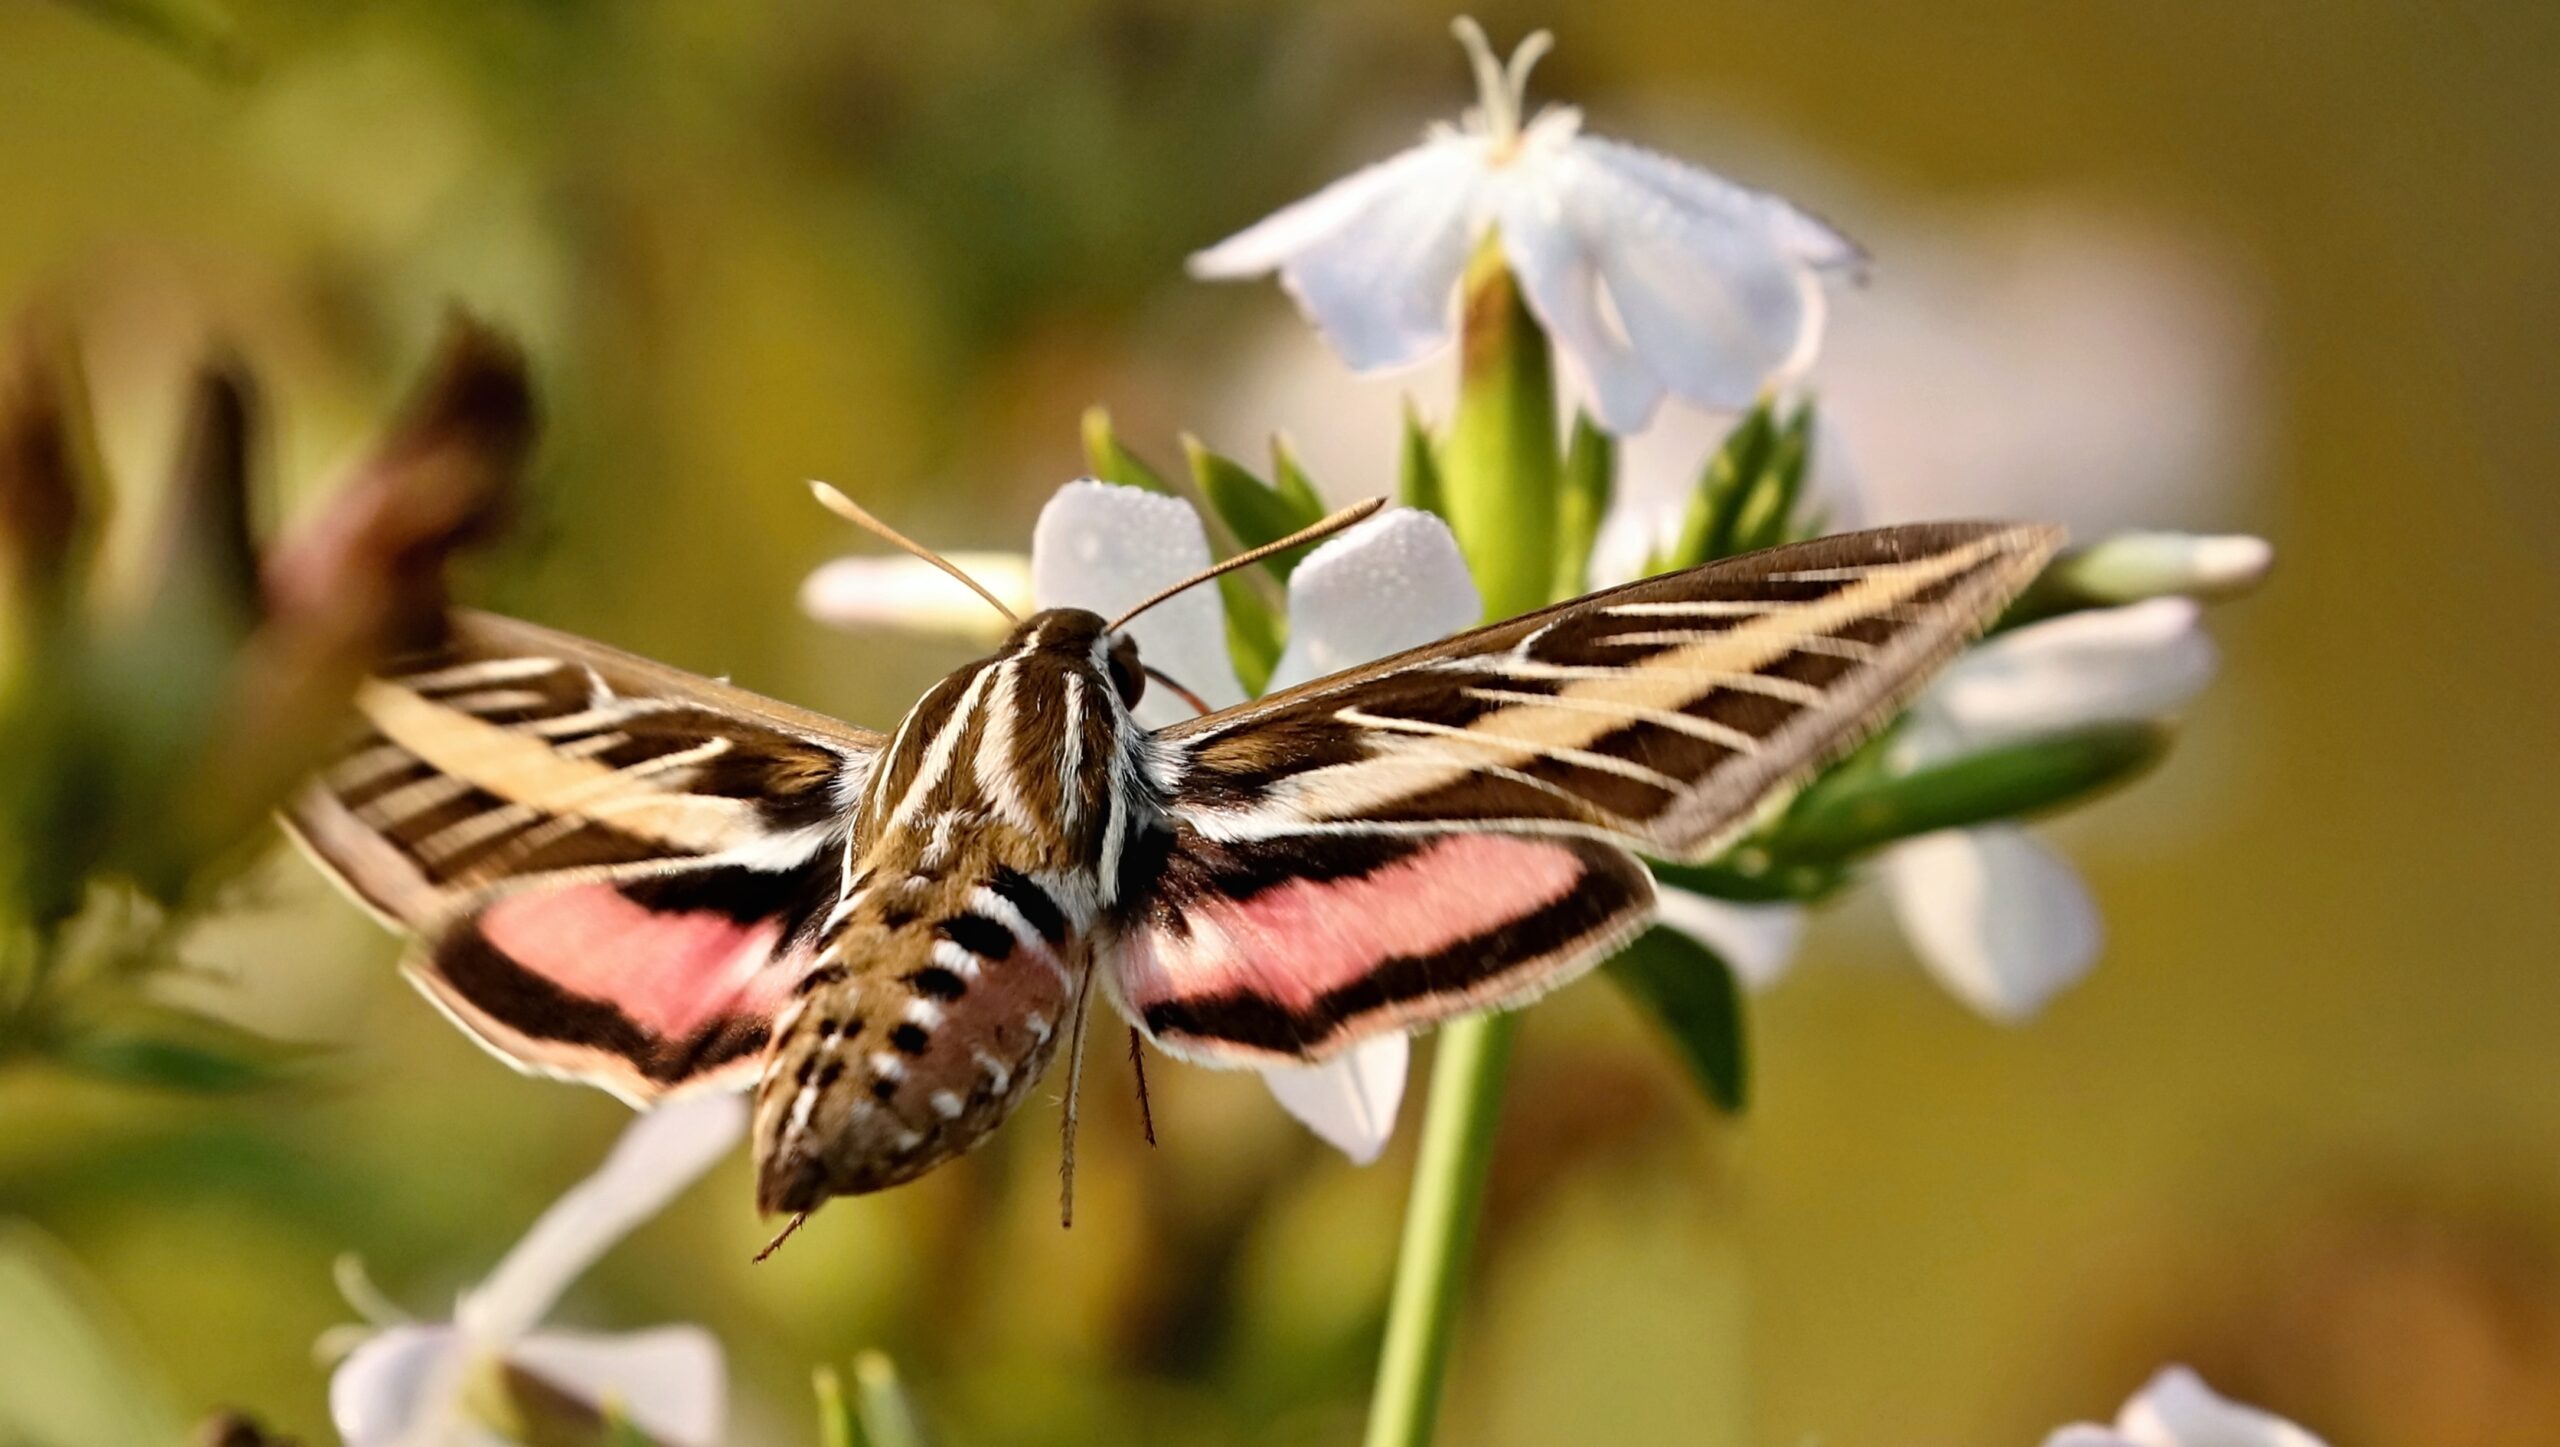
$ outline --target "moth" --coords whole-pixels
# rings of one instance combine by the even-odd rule
[[[1828,537],[1632,582],[1157,730],[1132,720],[1150,676],[1124,626],[1173,589],[1116,620],[1064,607],[1021,618],[999,649],[943,678],[885,736],[525,622],[461,612],[440,647],[361,685],[357,737],[290,805],[286,825],[316,860],[387,924],[415,938],[404,972],[463,1031],[521,1069],[595,1084],[636,1105],[682,1092],[752,1088],[758,1207],[788,1213],[905,1182],[980,1143],[1023,1102],[1100,993],[1158,1048],[1210,1067],[1323,1061],[1376,1034],[1519,1004],[1577,977],[1649,923],[1655,888],[1639,857],[1708,858],[1812,771],[1872,733],[2039,571],[2061,536],[2045,526],[1937,522]],[[837,494],[834,503],[928,558]]]

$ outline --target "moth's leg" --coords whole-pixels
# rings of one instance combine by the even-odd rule
[[[1078,979],[1068,1046],[1070,1058],[1062,1119],[1060,1178],[1061,1229],[1072,1228],[1072,1219],[1075,1146],[1085,1039],[1087,1033],[1093,971],[1091,952],[1087,952],[1086,967]]]

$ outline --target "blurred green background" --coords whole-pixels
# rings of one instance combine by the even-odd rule
[[[1902,431],[2046,425],[2033,479],[1985,478],[2067,516],[2264,531],[2281,559],[2267,592],[2216,615],[2227,661],[2165,774],[2062,831],[2105,904],[2112,938],[2098,973],[2029,1028],[1987,1026],[1926,983],[1871,903],[1823,921],[1795,975],[1754,1004],[1758,1103],[1743,1123],[1718,1122],[1614,994],[1582,987],[1541,1008],[1523,1036],[1445,1440],[1979,1447],[2102,1416],[2167,1359],[2356,1447],[2560,1442],[2560,977],[2549,912],[2559,851],[2559,409],[2550,400],[2560,316],[2560,9],[2466,4],[1586,3],[1482,11],[1497,37],[1559,29],[1535,93],[1583,103],[1593,123],[1802,197],[1879,252],[1869,308],[1897,306],[1897,237],[1934,257],[2058,197],[2173,254],[2210,317],[2133,379],[2110,428],[1904,388]],[[1179,426],[1251,418],[1297,327],[1276,291],[1185,284],[1181,256],[1457,108],[1466,88],[1443,8],[1426,5],[405,3],[124,0],[0,6],[0,300],[52,299],[83,333],[111,463],[147,478],[172,442],[184,373],[218,336],[268,380],[281,509],[299,506],[393,401],[453,298],[527,340],[550,420],[525,519],[470,580],[474,598],[876,725],[962,656],[953,645],[832,634],[796,612],[795,580],[851,541],[798,486],[826,476],[942,547],[1018,546],[1045,491],[1078,470],[1076,416],[1097,400],[1161,457]],[[1141,1146],[1116,1051],[1097,1052],[1073,1232],[1055,1224],[1055,1104],[1035,1102],[992,1149],[906,1190],[835,1206],[764,1267],[742,1158],[644,1230],[573,1293],[561,1318],[602,1327],[700,1319],[731,1351],[741,1442],[813,1441],[807,1372],[869,1346],[892,1353],[952,1442],[1323,1443],[1356,1435],[1418,1113],[1378,1167],[1351,1169],[1273,1110],[1254,1081],[1167,1066],[1153,1075],[1160,1149]],[[136,1412],[241,1406],[328,1441],[315,1337],[347,1318],[329,1263],[351,1250],[411,1309],[439,1317],[622,1123],[612,1101],[498,1069],[394,979],[391,944],[286,858],[199,948],[194,997],[269,1032],[337,1047],[318,1086],[221,1101],[155,1099],[24,1070],[0,1076],[0,1213],[60,1244],[142,1383]],[[1898,331],[2000,351],[1963,286],[1912,301]],[[2078,363],[2138,352],[2144,274],[2099,267],[2137,300],[2062,341]],[[1335,454],[1389,456],[1381,434],[1306,440]],[[1991,295],[2019,250],[1976,260]]]

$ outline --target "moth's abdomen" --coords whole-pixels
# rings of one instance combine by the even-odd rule
[[[903,876],[863,890],[780,1016],[758,1091],[756,1121],[760,1206],[767,1211],[806,1211],[830,1196],[865,1193],[902,1183],[977,1145],[1021,1103],[1065,1036],[1086,972],[1084,949],[1054,886],[1001,866],[960,877]]]

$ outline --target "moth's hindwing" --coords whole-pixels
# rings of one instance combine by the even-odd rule
[[[836,887],[848,813],[878,750],[878,737],[727,686],[524,623],[464,613],[439,650],[404,662],[359,689],[360,735],[290,806],[285,824],[310,855],[380,917],[419,939],[405,969],[428,996],[483,1043],[525,1069],[591,1081],[634,1101],[709,1083],[744,1084]]]
[[[1919,686],[2031,580],[2061,541],[2053,527],[1952,522],[1882,529],[1773,549],[1610,589],[1166,729],[1158,736],[1173,794],[1157,872],[1117,957],[1122,1000],[1172,1048],[1212,1059],[1321,1058],[1367,1035],[1519,999],[1595,963],[1642,925],[1653,896],[1629,849],[1678,860],[1711,856],[1768,803],[1886,723]]]

